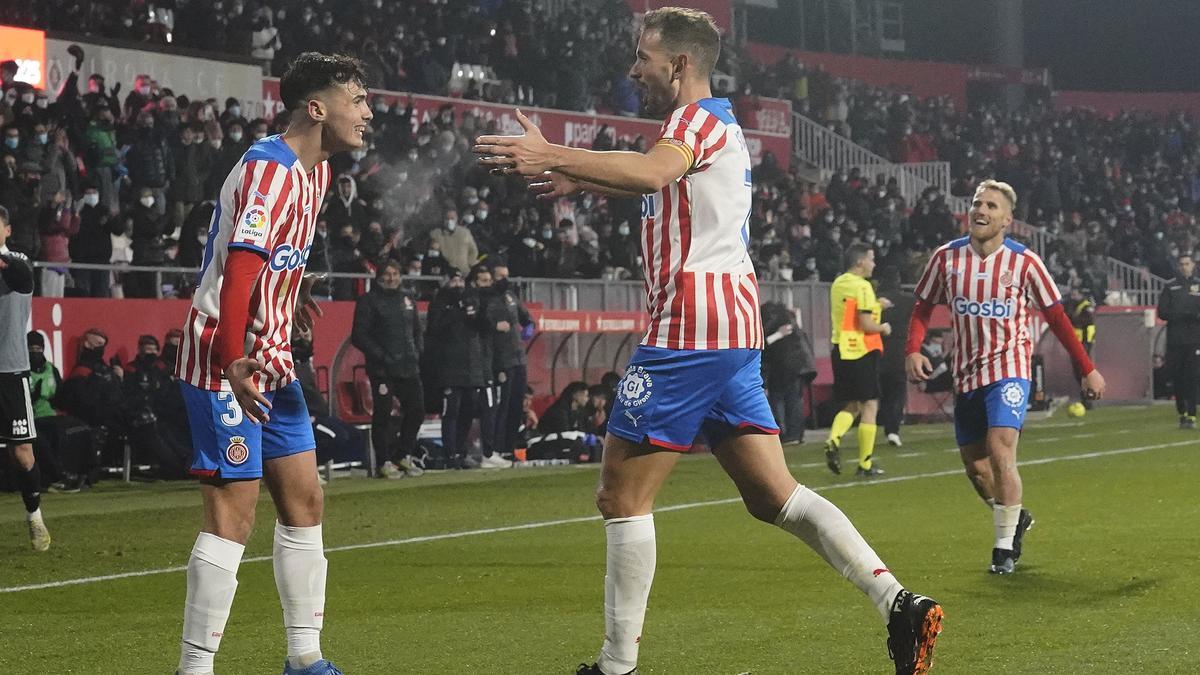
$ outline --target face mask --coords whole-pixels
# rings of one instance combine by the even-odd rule
[[[452,219],[445,221],[445,227],[448,231],[452,232],[456,229],[457,225],[457,221]]]
[[[478,203],[479,202],[479,198],[475,196],[471,196],[473,197],[468,197],[466,201],[468,205],[474,205]]]
[[[582,204],[584,209],[589,209],[592,207],[593,203],[592,199],[588,198],[587,198],[583,200]]]
[[[21,95],[21,101],[27,104],[32,104],[35,99],[35,95],[32,93],[26,93]]]
[[[209,141],[210,145],[215,149],[220,149],[222,142],[220,139],[214,139]]]
[[[138,88],[139,95],[140,94],[147,97],[150,93],[151,89],[149,85],[144,85]]]
[[[407,153],[407,159],[410,161],[416,161],[418,158],[418,152],[414,150]]]
[[[463,222],[468,225],[473,224],[475,219],[473,214],[467,214],[463,216]]]
[[[40,109],[46,109],[48,106],[48,99],[44,98],[38,98],[34,105]]]
[[[486,221],[488,215],[488,211],[484,210],[478,211],[477,219],[480,221]]]
[[[31,369],[36,371],[41,370],[46,363],[46,358],[43,352],[31,352],[29,354],[29,358]]]
[[[628,236],[630,233],[630,229],[628,225],[622,225],[618,227],[618,234],[621,236]]]
[[[12,149],[16,149],[19,144],[19,137],[10,137],[5,137],[5,144],[8,148]]]
[[[932,343],[928,345],[927,344],[926,349],[930,355],[935,356],[940,356],[942,353],[942,346],[936,343]]]
[[[257,140],[261,140],[267,136],[266,132],[255,132],[254,135],[254,139]]]
[[[149,208],[153,206],[155,202],[155,198],[151,196],[142,197],[139,201],[144,207]]]
[[[365,150],[355,150],[350,153],[351,157],[356,161],[361,161],[367,154]]]
[[[544,239],[548,239],[552,238],[553,234],[553,230],[549,228],[542,229],[542,236]]]
[[[84,362],[99,362],[103,360],[104,350],[104,346],[81,350],[80,360]]]
[[[83,200],[84,204],[88,206],[96,206],[99,201],[99,195],[96,193],[88,193],[84,195]]]
[[[817,267],[816,260],[810,260],[806,262],[806,269],[810,271],[815,271]]]
[[[230,106],[227,110],[228,114],[232,117],[240,117],[240,106],[236,105]]]
[[[432,258],[440,258],[440,250],[436,249],[432,249],[428,251],[427,257]]]
[[[243,133],[239,131],[235,131],[230,133],[229,137],[235,144],[241,141],[243,137]]]

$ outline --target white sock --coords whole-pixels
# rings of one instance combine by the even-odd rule
[[[1019,519],[1021,504],[1006,506],[997,503],[993,508],[993,519],[995,535],[995,541],[994,548],[1012,551],[1014,536]]]
[[[798,485],[777,516],[775,524],[804,541],[830,565],[869,597],[886,622],[894,599],[903,588],[858,532],[848,518],[833,504],[803,485]]]
[[[42,522],[42,516],[40,507],[32,512],[26,512],[27,520],[29,522]]]
[[[322,526],[302,527],[289,527],[277,522],[274,529],[273,562],[275,579],[282,606],[287,643],[287,655],[292,667],[304,667],[321,659],[320,642],[320,631],[323,625],[327,562],[323,554]]]
[[[179,671],[183,673],[208,673],[213,671],[213,660],[225,628],[238,583],[236,576],[244,550],[244,545],[202,531],[197,537],[187,565],[187,589]]]
[[[656,544],[653,516],[649,514],[627,518],[617,518],[604,521],[607,543],[605,587],[605,637],[597,664],[604,673],[622,675],[636,668],[641,633],[656,564]]]

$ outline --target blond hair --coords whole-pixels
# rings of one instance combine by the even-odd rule
[[[709,13],[695,9],[680,7],[665,7],[644,13],[642,31],[654,30],[659,32],[662,44],[672,54],[687,54],[693,58],[698,74],[706,78],[710,76],[715,67],[720,51],[720,33],[713,18]]]
[[[977,187],[975,191],[976,195],[985,190],[994,190],[1003,194],[1010,203],[1010,209],[1015,209],[1017,202],[1017,196],[1013,187],[1008,183],[992,179],[988,179],[981,182]]]

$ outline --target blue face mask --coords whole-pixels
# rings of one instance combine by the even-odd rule
[[[19,144],[19,137],[6,137],[4,142],[7,147],[11,149],[16,149]]]

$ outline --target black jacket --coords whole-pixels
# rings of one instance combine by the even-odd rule
[[[418,377],[420,373],[419,365],[421,352],[423,348],[423,335],[416,303],[409,294],[399,289],[389,290],[375,284],[370,292],[357,300],[351,337],[352,344],[362,352],[366,358],[367,373],[370,377],[407,378]]]
[[[126,159],[130,179],[135,190],[142,187],[161,188],[167,187],[175,172],[174,158],[170,149],[163,137],[154,130],[141,130],[137,139],[130,147]]]
[[[1200,345],[1200,277],[1185,278],[1177,277],[1167,282],[1160,297],[1157,309],[1159,318],[1167,322],[1167,346],[1186,345]]]
[[[112,253],[111,235],[120,233],[123,229],[121,219],[111,217],[106,209],[99,205],[95,206],[84,205],[79,211],[80,225],[78,233],[69,241],[68,248],[72,261],[83,263],[107,264],[111,261]]]
[[[513,289],[506,284],[498,284],[485,296],[484,305],[485,317],[492,332],[492,371],[497,372],[528,363],[520,329],[533,323],[532,319]],[[495,331],[495,325],[501,321],[507,321],[511,328],[506,332]]]
[[[882,320],[891,324],[891,335],[882,338],[883,352],[880,368],[880,374],[903,377],[905,373],[905,350],[908,337],[908,325],[915,303],[915,298],[912,293],[898,288],[880,293],[894,304],[892,308],[883,310]]]
[[[426,362],[433,370],[432,374],[427,367],[426,374],[433,377],[437,387],[484,387],[491,378],[490,363],[485,363],[482,341],[486,330],[486,323],[478,295],[471,289],[464,289],[460,292],[444,286],[430,305],[428,324],[430,347],[426,352]]]

